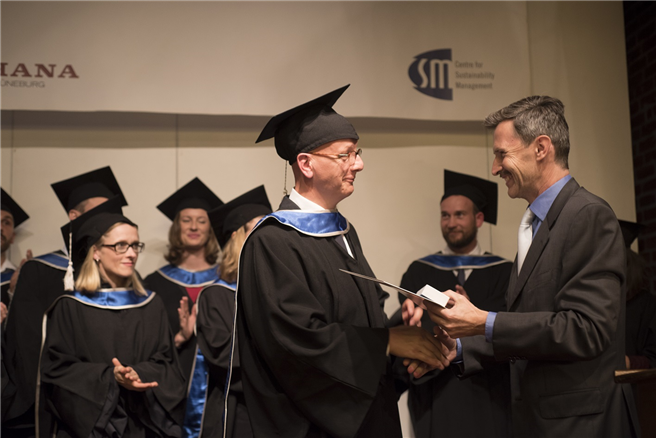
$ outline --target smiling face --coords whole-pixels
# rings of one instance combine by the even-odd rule
[[[131,246],[125,253],[119,254],[113,249],[101,245],[112,245],[122,242],[130,244],[139,243],[139,238],[137,228],[128,224],[119,224],[108,232],[94,248],[94,258],[97,262],[101,275],[115,287],[125,286],[133,274],[138,255]]]
[[[450,249],[457,253],[469,253],[477,245],[477,230],[483,223],[484,217],[482,212],[474,213],[474,203],[468,198],[461,195],[453,195],[444,199],[441,203],[441,227],[444,238]]]
[[[182,210],[178,214],[178,218],[180,229],[180,240],[184,248],[188,250],[203,248],[209,239],[211,226],[208,215],[206,210],[199,208],[187,208]]]
[[[336,158],[325,155],[349,154],[354,155],[353,153],[358,149],[357,142],[348,139],[334,141],[312,151],[311,155],[312,161],[313,176],[312,180],[313,186],[321,195],[327,204],[326,208],[335,208],[339,202],[352,194],[354,190],[354,182],[357,173],[363,170],[364,166],[363,160],[359,155],[355,155],[354,159],[350,157]]]
[[[530,204],[538,195],[539,168],[537,164],[535,142],[526,146],[516,134],[512,120],[507,120],[500,123],[496,128],[494,134],[494,159],[492,167],[492,174],[497,175],[504,179],[510,198],[521,198],[527,200]]]

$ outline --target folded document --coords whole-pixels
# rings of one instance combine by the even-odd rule
[[[412,292],[388,282],[371,277],[341,269],[339,270],[353,276],[365,279],[393,288],[406,297],[412,300],[414,304],[424,309],[426,309],[425,301],[427,300],[440,306],[445,308],[449,300],[448,296],[432,287],[430,285],[426,285],[417,292]]]

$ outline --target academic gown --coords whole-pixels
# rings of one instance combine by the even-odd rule
[[[198,288],[197,292],[205,286],[212,284],[218,279],[216,266],[200,272],[190,272],[170,264],[159,269],[145,278],[144,284],[147,288],[156,292],[164,304],[171,329],[174,335],[180,331],[180,325],[178,311],[182,297],[188,297],[189,311],[191,312],[192,307],[196,300],[196,296],[191,297],[186,288]],[[196,338],[193,333],[191,338],[177,350],[184,379],[190,379],[197,351],[197,343]]]
[[[9,293],[8,292],[10,284],[11,277],[14,275],[15,269],[8,268],[0,273],[0,290],[1,294],[0,301],[5,304],[5,306],[9,307],[10,301]]]
[[[56,417],[57,437],[85,437],[96,436],[127,437],[179,437],[185,388],[163,304],[155,293],[148,291],[148,297],[137,296],[132,290],[118,289],[103,289],[91,295],[77,293],[63,296],[54,303],[44,319],[46,323],[45,343],[41,354],[40,392],[38,400],[44,405],[39,408],[39,419],[44,409]],[[141,392],[127,390],[118,384],[114,376],[112,358],[116,358],[124,365],[133,367],[143,382],[158,382],[158,386]]]
[[[208,373],[207,393],[201,433],[201,437],[215,437],[222,436],[223,428],[224,395],[227,375],[230,364],[231,344],[234,319],[234,298],[236,283],[230,284],[220,280],[215,284],[204,288],[197,299],[198,309],[196,327],[198,344],[206,361]],[[227,437],[243,438],[252,436],[252,432],[244,398],[238,349],[235,344],[232,365],[232,374],[228,399],[227,424]]]
[[[255,436],[306,437],[401,437],[401,430],[390,360],[386,354],[388,339],[383,304],[388,295],[375,283],[340,272],[340,268],[370,276],[374,275],[365,258],[355,229],[340,215],[347,239],[354,256],[350,256],[329,233],[311,235],[298,231],[294,221],[285,226],[271,215],[263,219],[247,239],[241,253],[237,296],[238,304],[237,328],[239,347],[239,360],[246,403]],[[280,207],[281,211],[299,208],[286,197]],[[299,211],[300,215],[317,219],[314,223],[321,226],[321,216]]]
[[[62,251],[56,251],[32,259],[26,262],[21,269],[9,311],[3,336],[3,354],[2,359],[7,381],[3,382],[2,395],[2,431],[4,437],[34,436],[34,407],[39,355],[41,346],[42,322],[43,314],[58,297],[65,294],[63,282],[69,260]]]
[[[450,369],[432,371],[419,379],[409,378],[406,370],[397,368],[397,375],[409,383],[408,404],[415,435],[421,437],[506,437],[510,435],[510,394],[509,367],[507,363],[499,363],[488,367],[466,379],[459,380]],[[513,262],[504,261],[499,264],[473,269],[463,286],[473,304],[482,310],[502,311],[506,308],[505,295]],[[413,262],[403,276],[401,287],[415,292],[427,284],[441,291],[454,290],[458,281],[452,269],[446,269],[441,261],[444,256],[437,254]],[[435,325],[425,311],[421,321],[423,328],[432,333]],[[485,258],[498,259],[487,252],[484,258],[473,256],[482,265],[486,264]],[[405,297],[399,295],[399,301],[404,301]]]

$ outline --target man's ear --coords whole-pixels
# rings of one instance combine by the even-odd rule
[[[483,225],[484,221],[484,213],[480,211],[475,215],[476,224],[477,228],[479,228]]]
[[[534,142],[536,150],[536,160],[540,161],[544,160],[553,150],[555,154],[553,145],[549,136],[545,135],[539,135]]]
[[[312,160],[310,154],[302,153],[297,156],[297,164],[299,169],[305,178],[310,179],[312,178],[314,173],[313,169]]]
[[[69,220],[72,221],[78,218],[81,214],[78,210],[72,209],[68,211],[68,214]]]

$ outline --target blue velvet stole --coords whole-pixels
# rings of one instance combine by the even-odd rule
[[[3,285],[10,282],[12,276],[15,271],[15,270],[10,268],[3,271],[0,275],[0,284]]]
[[[214,284],[218,285],[223,286],[231,290],[236,291],[237,283],[238,282],[229,283],[224,280],[219,278]]]
[[[65,255],[56,252],[53,252],[38,256],[33,259],[54,268],[62,270],[66,270],[68,266],[69,260]]]
[[[418,260],[437,269],[451,271],[449,270],[464,269],[480,269],[501,264],[508,261],[500,257],[492,255],[468,256],[437,254],[433,254]]]
[[[216,265],[204,271],[192,272],[188,271],[171,264],[163,267],[158,270],[159,273],[168,279],[184,287],[200,287],[214,283],[218,278],[217,269]]]
[[[350,225],[347,219],[337,212],[311,212],[299,210],[280,210],[264,217],[256,226],[258,226],[271,217],[284,225],[291,227],[304,234],[319,237],[326,237],[342,235],[349,231]]]
[[[91,294],[81,292],[76,290],[70,296],[85,304],[91,305],[95,307],[120,309],[122,308],[137,307],[146,303],[154,296],[153,292],[146,290],[146,296],[138,295],[133,289],[118,288],[116,289],[101,289]]]
[[[199,437],[208,387],[208,373],[206,360],[201,352],[200,348],[197,348],[196,358],[192,375],[192,379],[187,397],[185,412],[185,416],[182,429],[182,437],[185,438]]]

